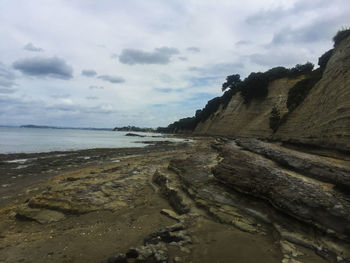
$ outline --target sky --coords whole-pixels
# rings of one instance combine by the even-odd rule
[[[196,109],[202,109],[208,100],[221,95],[221,86],[227,75],[240,74],[243,79],[251,72],[264,71],[275,66],[291,67],[309,61],[317,65],[318,57],[333,46],[332,38],[338,30],[349,26],[350,0],[247,0],[243,1],[223,0],[122,0],[0,0],[0,125],[17,125],[30,124],[72,127],[110,127],[133,125],[143,127],[165,126],[180,118],[193,116]]]

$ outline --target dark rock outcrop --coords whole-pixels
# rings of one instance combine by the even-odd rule
[[[126,263],[131,259],[136,263],[167,263],[169,258],[167,244],[177,245],[177,246],[181,247],[192,242],[190,237],[186,230],[184,230],[184,226],[183,222],[174,225],[162,228],[155,232],[147,236],[144,240],[144,245],[129,249],[125,254],[121,253],[111,257],[108,259],[108,263]]]
[[[330,229],[349,239],[350,235],[350,202],[347,197],[333,190],[333,186],[310,178],[301,174],[278,167],[274,162],[259,155],[244,151],[238,149],[231,144],[223,145],[222,151],[223,161],[212,170],[216,178],[237,190],[266,200],[279,210],[307,223],[313,224],[325,230]]]

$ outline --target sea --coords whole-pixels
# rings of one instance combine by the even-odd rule
[[[181,139],[173,138],[167,138],[161,137],[161,134],[153,133],[131,132],[147,137],[124,136],[129,132],[123,132],[108,130],[65,129],[43,128],[2,127],[0,127],[0,154],[19,153],[32,153],[56,151],[60,151],[79,150],[97,148],[114,148],[137,147],[143,147],[148,144],[143,141],[162,141],[166,140],[175,141],[181,141]]]

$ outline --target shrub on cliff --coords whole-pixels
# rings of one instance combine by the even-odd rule
[[[257,98],[263,98],[267,96],[268,92],[268,88],[269,80],[266,74],[260,72],[256,73],[252,72],[240,85],[240,88],[241,94],[244,100],[244,103],[249,103],[252,99]]]
[[[334,49],[330,49],[321,56],[319,57],[318,61],[318,65],[319,65],[321,69],[325,69],[326,66],[329,60],[333,53]]]
[[[202,109],[201,113],[197,115],[196,121],[201,122],[202,122],[208,119],[210,116],[211,115],[217,111],[221,103],[221,97],[215,97],[207,102],[206,106]]]
[[[310,91],[317,82],[321,79],[322,75],[322,70],[319,68],[311,73],[308,77],[296,83],[288,92],[287,105],[289,112],[293,111],[298,105],[302,103]]]
[[[314,66],[311,62],[307,62],[304,64],[298,64],[294,67],[290,69],[289,77],[295,77],[301,75],[303,75],[311,73],[314,67]]]
[[[350,36],[350,28],[345,28],[343,29],[338,31],[336,35],[333,37],[334,45],[335,46],[336,46],[343,40]]]
[[[284,67],[274,67],[264,73],[264,75],[265,73],[270,82],[271,81],[282,78],[287,77],[288,77],[290,73],[290,69],[288,69]]]
[[[226,83],[225,81],[222,85],[222,91],[225,91],[227,89],[232,89],[230,90],[238,89],[240,82],[241,84],[240,76],[239,74],[235,74],[226,77]]]
[[[269,121],[269,127],[274,131],[272,132],[276,132],[280,124],[281,118],[280,113],[277,107],[275,106],[271,109]]]
[[[178,121],[176,121],[168,126],[163,132],[169,132],[174,133],[180,130],[182,131],[187,130],[192,130],[195,128],[196,124],[194,121],[194,118],[196,117],[186,117],[188,118],[183,118]]]

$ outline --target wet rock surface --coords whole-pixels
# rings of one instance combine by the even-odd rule
[[[4,154],[0,154],[0,205],[4,204],[14,199],[18,198],[18,194],[25,195],[22,190],[27,187],[48,181],[47,180],[65,172],[71,171],[80,168],[99,165],[111,162],[118,162],[120,158],[131,155],[176,150],[182,144],[174,144],[168,141],[149,141],[144,143],[151,144],[144,148],[130,148],[108,149],[92,149],[76,151],[49,152],[47,153],[32,153]]]
[[[309,173],[307,168],[305,174],[301,174],[280,167],[270,160],[259,155],[255,155],[250,152],[245,152],[237,148],[234,143],[223,145],[222,154],[224,159],[213,171],[215,177],[240,191],[268,200],[272,205],[286,213],[308,223],[313,223],[317,226],[327,229],[331,229],[342,235],[350,237],[350,201],[347,195],[341,193],[334,189],[334,185],[326,184],[321,181],[314,180],[307,176]],[[324,170],[334,168],[325,162],[323,162]],[[302,163],[298,159],[295,163]],[[344,177],[350,176],[344,173]],[[308,166],[312,166],[311,162]],[[344,170],[348,169],[344,166]]]
[[[167,263],[169,259],[169,254],[167,244],[174,246],[178,246],[182,248],[184,245],[192,243],[191,239],[187,231],[184,230],[184,223],[182,222],[171,226],[162,228],[155,232],[147,236],[144,240],[144,245],[129,249],[126,253],[119,253],[118,255],[110,257],[107,262],[109,263],[128,262],[128,260],[132,260],[137,263]]]
[[[344,190],[348,194],[350,194],[350,166],[348,161],[331,158],[327,158],[285,148],[278,145],[260,141],[252,138],[236,139],[235,142],[244,149],[264,156],[267,158],[272,160],[285,167],[296,171],[306,175],[309,177],[317,179],[323,182],[333,183],[337,187]]]
[[[289,169],[264,154],[239,147],[233,139],[198,138],[186,144],[174,143],[159,144],[155,149],[131,150],[125,156],[107,155],[105,161],[66,171],[42,184],[27,187],[21,190],[25,195],[0,207],[0,262],[193,262],[257,262],[281,263],[290,262],[297,263],[348,262],[350,249],[348,224],[349,216],[348,196],[332,184]],[[330,165],[340,164],[332,159]],[[274,148],[273,143],[267,147]]]

